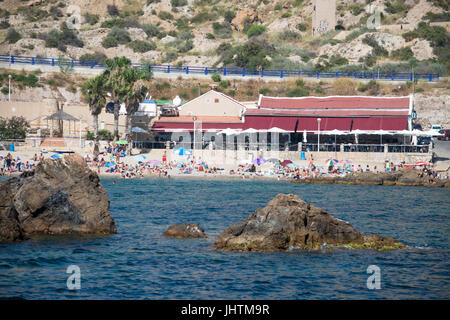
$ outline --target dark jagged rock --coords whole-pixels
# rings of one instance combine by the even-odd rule
[[[87,233],[100,234],[108,234],[116,232],[115,224],[109,212],[109,202],[106,191],[100,183],[98,175],[89,168],[81,156],[75,154],[56,160],[48,159],[43,161],[31,171],[23,174],[19,177],[0,182],[0,242],[5,242],[21,240],[30,235],[35,234],[83,234]]]
[[[405,248],[403,244],[391,238],[387,238],[376,235],[365,235],[354,228],[351,224],[333,217],[323,210],[302,200],[298,196],[290,194],[279,194],[269,202],[265,208],[259,209],[242,221],[231,226],[221,233],[215,241],[212,249],[227,251],[284,251],[292,249],[319,249],[325,245],[329,247],[340,247],[363,248],[381,250]]]
[[[173,238],[206,238],[204,231],[198,224],[185,223],[183,224],[178,224],[170,226],[169,227],[163,234],[165,236]]]
[[[382,185],[415,186],[440,187],[450,187],[450,180],[437,180],[431,183],[430,184],[429,177],[416,169],[408,168],[403,168],[393,172],[384,172],[376,174],[371,172],[359,172],[348,174],[342,177],[336,176],[322,176],[311,178],[300,179],[292,181],[295,183],[322,184],[346,184],[369,185]]]

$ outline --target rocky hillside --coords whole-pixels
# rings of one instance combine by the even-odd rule
[[[77,59],[102,59],[124,54],[134,62],[149,61],[153,63],[163,63],[208,66],[234,66],[251,68],[296,69],[346,71],[377,70],[389,72],[432,72],[446,75],[449,69],[450,54],[449,19],[449,0],[337,0],[337,28],[314,38],[312,34],[312,24],[313,2],[306,0],[106,0],[2,0],[0,4],[0,54],[57,57],[62,56]],[[381,25],[378,29],[367,28],[367,21],[373,14],[375,6],[380,11]]]

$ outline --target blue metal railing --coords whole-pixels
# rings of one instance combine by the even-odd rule
[[[333,78],[346,78],[370,80],[401,81],[406,81],[423,80],[431,82],[439,80],[439,74],[425,73],[390,73],[368,72],[340,72],[318,71],[282,70],[258,69],[249,69],[233,67],[224,67],[220,68],[212,67],[185,66],[165,65],[149,65],[150,70],[155,73],[172,73],[195,74],[209,75],[216,74],[223,76],[259,77],[296,78],[302,77],[315,78],[319,79],[324,78],[328,79]],[[56,66],[60,63],[74,67],[79,67],[95,69],[101,69],[105,68],[104,61],[80,60],[36,57],[0,55],[0,63],[43,65]],[[138,68],[142,68],[144,64],[136,63],[132,63],[132,67]]]

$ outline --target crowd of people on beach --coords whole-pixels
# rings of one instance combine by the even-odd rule
[[[5,156],[0,156],[0,176],[9,176],[13,173],[20,173],[29,171],[41,161],[45,158],[42,153],[39,157],[36,153],[31,159],[26,160],[22,160],[19,156],[15,157],[9,153]]]
[[[231,176],[244,178],[269,177],[281,179],[298,179],[315,178],[321,176],[337,176],[342,177],[348,174],[359,172],[369,172],[377,174],[384,172],[394,172],[404,167],[412,167],[404,162],[395,164],[386,160],[384,167],[355,164],[345,161],[330,160],[325,164],[317,164],[311,156],[307,165],[300,166],[288,160],[267,162],[259,164],[248,161],[238,165],[235,169],[226,169],[209,165],[207,162],[194,156],[180,157],[168,162],[165,151],[161,160],[145,160],[145,155],[135,155],[143,157],[138,161],[132,161],[133,156],[128,153],[126,146],[117,145],[108,143],[104,148],[103,152],[92,155],[87,154],[84,158],[87,164],[100,175],[111,175],[123,178],[162,177],[169,178],[173,175]],[[41,152],[39,155],[35,153],[31,159],[22,159],[18,156],[14,157],[10,152],[5,156],[0,156],[0,176],[29,171],[44,159],[45,152]],[[430,183],[440,179],[448,178],[447,172],[439,173],[426,164],[413,167],[418,170],[420,177],[428,177]]]

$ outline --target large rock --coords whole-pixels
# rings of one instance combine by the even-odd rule
[[[83,234],[87,233],[102,234],[116,233],[115,223],[109,212],[109,202],[106,191],[100,183],[98,175],[93,171],[91,171],[81,156],[75,154],[56,160],[48,159],[43,161],[33,170],[23,174],[19,177],[0,182],[0,241],[11,241],[20,240],[31,234]]]
[[[369,185],[383,185],[412,186],[443,187],[448,187],[450,180],[437,180],[431,183],[429,181],[429,177],[420,171],[412,168],[406,168],[406,167],[397,171],[389,172],[384,172],[376,174],[371,172],[359,172],[348,174],[344,176],[327,176],[311,177],[302,179],[294,180],[293,183],[324,184],[346,184]]]
[[[163,234],[165,236],[173,238],[206,238],[204,231],[198,224],[185,223],[183,224],[178,224],[170,226]]]
[[[382,250],[404,248],[406,247],[396,240],[375,235],[364,235],[347,222],[338,219],[331,216],[325,211],[302,200],[298,196],[290,194],[279,194],[269,202],[265,208],[259,209],[242,221],[231,226],[219,235],[214,244],[212,249],[227,251],[284,251],[292,249],[319,249],[325,246],[330,247],[339,246]]]

